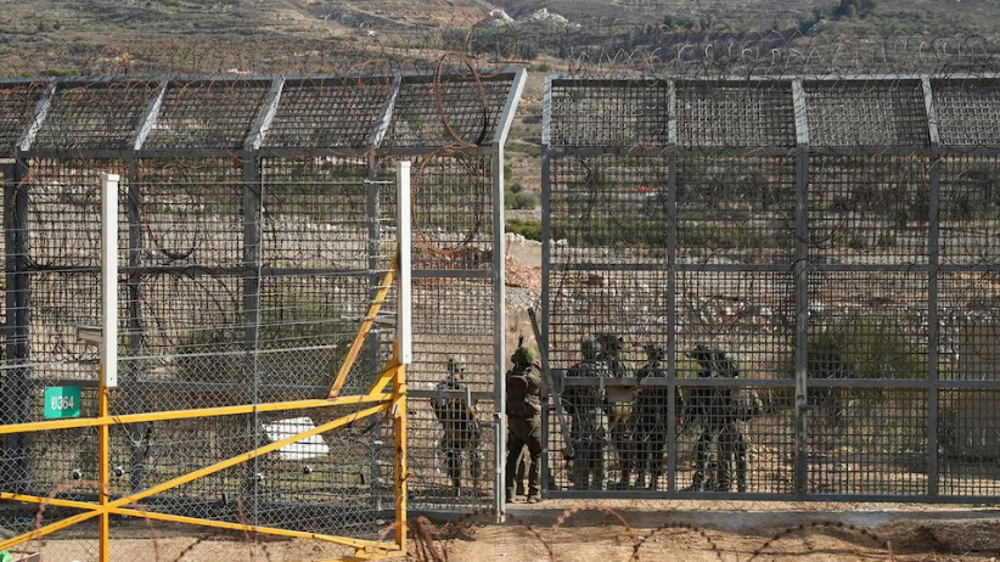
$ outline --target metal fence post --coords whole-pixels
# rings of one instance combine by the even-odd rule
[[[30,422],[30,367],[26,366],[30,352],[28,335],[29,327],[29,277],[23,268],[29,247],[29,233],[27,228],[28,192],[26,180],[29,171],[28,164],[18,159],[14,165],[7,166],[4,172],[4,216],[6,297],[6,338],[5,361],[8,365],[14,365],[5,378],[0,395],[0,414],[6,424]],[[26,491],[30,476],[29,459],[30,443],[28,433],[4,435],[4,461],[0,474],[12,491]]]
[[[807,112],[807,103],[802,80],[793,80],[792,91],[796,130],[796,235],[798,240],[794,273],[795,279],[796,332],[794,353],[795,373],[795,492],[801,499],[808,491],[808,466],[807,462],[808,446],[808,347],[809,301],[808,281],[809,273],[808,189],[809,139]]]
[[[668,142],[667,231],[667,324],[667,381],[668,385],[667,440],[667,492],[676,492],[677,453],[678,449],[677,436],[677,364],[676,360],[677,346],[676,328],[677,322],[676,283],[677,239],[678,235],[677,222],[678,217],[677,200],[677,166],[678,162],[677,145],[676,82],[672,80],[668,82],[668,113],[667,130]]]
[[[939,495],[938,436],[939,360],[938,280],[940,264],[939,244],[940,170],[941,163],[937,123],[933,102],[933,96],[930,77],[924,76],[922,81],[927,119],[931,159],[929,171],[929,210],[928,253],[930,269],[928,275],[928,309],[927,313],[928,331],[928,375],[927,380],[928,398],[927,443],[928,465],[927,469],[928,487],[928,496],[933,499]]]

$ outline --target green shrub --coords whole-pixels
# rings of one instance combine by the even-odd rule
[[[541,223],[536,221],[523,220],[512,218],[507,220],[505,231],[511,233],[518,234],[528,239],[542,241],[541,230]]]

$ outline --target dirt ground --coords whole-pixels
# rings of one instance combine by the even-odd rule
[[[830,506],[835,512],[816,505],[762,505],[758,511],[713,511],[712,504],[679,506],[676,502],[636,501],[608,501],[597,504],[550,500],[537,505],[514,504],[505,524],[497,524],[484,516],[432,521],[413,519],[409,561],[488,562],[624,562],[629,561],[832,562],[848,560],[918,562],[998,562],[1000,558],[1000,509],[938,506],[906,506],[859,504]],[[152,529],[131,528],[130,536],[112,541],[112,561],[203,562],[250,560],[284,561],[337,560],[351,551],[310,540],[275,540],[261,543],[255,548],[241,535],[209,533],[194,528],[157,525]],[[96,559],[95,541],[77,536],[50,539],[33,547],[41,550],[43,562],[82,562]],[[421,546],[423,537],[431,539],[428,547]]]

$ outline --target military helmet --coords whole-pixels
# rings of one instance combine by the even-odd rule
[[[614,333],[610,332],[603,332],[597,334],[595,339],[604,349],[616,351],[621,350],[623,343],[622,338]]]
[[[449,375],[456,376],[461,376],[465,372],[466,366],[464,358],[459,356],[454,356],[449,358],[448,363],[448,371]]]
[[[662,359],[665,355],[665,351],[663,347],[651,344],[644,345],[644,350],[648,358],[653,359]]]
[[[533,365],[537,360],[537,352],[533,349],[529,347],[521,345],[514,352],[511,357],[512,362],[516,365],[521,366],[526,366]]]

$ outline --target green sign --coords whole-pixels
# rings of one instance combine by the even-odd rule
[[[80,397],[81,393],[79,387],[46,387],[45,392],[44,419],[51,419],[74,418],[80,417]]]

